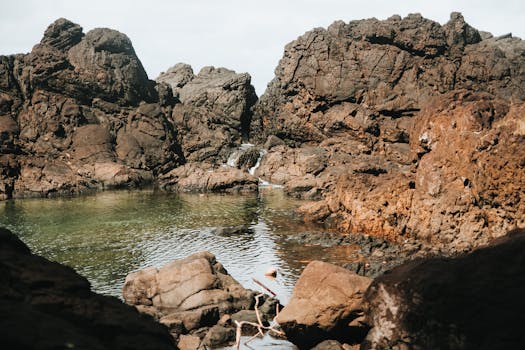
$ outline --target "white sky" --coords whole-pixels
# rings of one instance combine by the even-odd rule
[[[346,21],[373,17],[384,19],[394,14],[405,16],[409,13],[419,12],[425,17],[444,23],[449,19],[450,11],[461,11],[467,22],[478,29],[488,31],[496,35],[512,32],[514,36],[525,38],[525,0],[367,0],[260,0],[256,1],[244,0],[158,0],[140,1],[92,0],[88,1],[66,0],[0,0],[0,54],[10,54],[30,51],[33,45],[39,42],[46,27],[60,16],[82,25],[84,32],[97,27],[110,27],[128,35],[150,78],[155,79],[160,72],[179,62],[191,63],[196,73],[205,65],[222,66],[241,72],[249,72],[258,95],[263,93],[283,52],[284,45],[314,27],[326,27],[334,21],[340,19]]]

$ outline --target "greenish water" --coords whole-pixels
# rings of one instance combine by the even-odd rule
[[[182,258],[199,251],[206,250],[211,251],[233,276],[246,287],[261,290],[251,279],[258,278],[275,292],[283,303],[287,302],[294,284],[305,265],[313,259],[342,263],[348,258],[347,252],[336,249],[302,246],[286,240],[287,235],[313,229],[302,224],[293,212],[300,202],[287,197],[278,189],[265,189],[256,195],[181,194],[168,194],[151,190],[102,192],[95,195],[71,198],[41,199],[29,199],[0,202],[0,225],[11,229],[36,253],[50,259],[70,266],[89,280],[96,292],[120,297],[125,276],[132,271],[151,266],[159,267],[174,259]],[[246,224],[250,229],[236,234],[218,233],[217,228]],[[265,278],[264,273],[268,267],[276,267],[279,273],[275,281]]]

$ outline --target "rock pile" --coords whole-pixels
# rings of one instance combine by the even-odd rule
[[[525,268],[523,250],[525,246],[525,229],[516,229],[495,240],[488,246],[455,258],[430,258],[414,260],[401,265],[373,280],[356,275],[344,269],[322,262],[312,262],[305,269],[296,285],[290,302],[281,312],[277,318],[288,338],[302,349],[308,349],[317,344],[313,349],[350,349],[350,345],[360,344],[360,349],[482,349],[519,348],[525,339],[522,331],[524,302],[522,296],[525,291]],[[505,320],[500,323],[493,320]]]
[[[188,76],[179,90],[172,90],[168,84],[149,80],[127,36],[114,30],[99,27],[84,34],[81,27],[65,19],[59,19],[49,26],[42,39],[29,54],[0,57],[0,199],[19,197],[65,195],[98,189],[141,186],[156,183],[159,177],[186,163],[206,161],[215,169],[225,161],[230,151],[246,137],[251,119],[250,109],[256,99],[249,74],[237,74],[225,69],[208,67],[196,76]],[[228,176],[221,181],[221,185],[210,189],[204,184],[204,190],[221,190],[239,186],[238,175],[232,174],[231,179],[235,184],[227,184]],[[183,170],[175,175],[164,177],[163,188],[174,188]],[[245,183],[254,179],[244,178]],[[207,165],[198,168],[208,170]]]
[[[200,252],[180,260],[176,260],[160,268],[149,268],[132,273],[127,276],[123,290],[123,298],[129,305],[135,305],[139,311],[154,316],[160,323],[164,324],[169,328],[172,335],[178,342],[181,349],[196,349],[200,346],[214,347],[233,342],[235,338],[235,328],[234,321],[248,320],[257,323],[255,307],[257,294],[253,291],[243,288],[237,281],[233,279],[210,252]],[[274,317],[278,303],[275,299],[264,296],[259,299],[258,309],[264,322],[270,321]]]

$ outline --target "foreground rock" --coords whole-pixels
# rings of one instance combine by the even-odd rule
[[[524,91],[521,87],[525,81],[525,41],[509,36],[494,38],[469,26],[460,14],[454,13],[444,26],[415,14],[403,18],[395,16],[383,21],[371,19],[346,23],[339,21],[324,29],[314,29],[287,45],[274,79],[256,106],[253,129],[270,147],[255,175],[270,182],[284,185],[286,191],[294,196],[322,201],[303,207],[301,211],[307,220],[315,221],[348,233],[362,233],[394,240],[416,239],[444,250],[466,251],[502,235],[515,224],[525,224],[525,174]]]
[[[228,274],[221,264],[216,261],[214,256],[208,252],[202,252],[190,256],[184,259],[174,261],[159,269],[149,268],[132,273],[127,276],[123,290],[123,297],[128,304],[135,305],[139,311],[152,315],[160,322],[169,327],[173,337],[179,341],[179,347],[197,349],[192,345],[213,347],[230,343],[235,339],[235,330],[232,324],[232,320],[255,319],[254,307],[256,302],[256,292],[244,288]],[[264,321],[270,320],[276,310],[277,301],[265,296],[260,299],[259,306]]]
[[[520,348],[525,340],[522,330],[524,319],[525,268],[523,252],[525,248],[525,229],[511,231],[507,236],[494,241],[492,245],[478,250],[468,255],[453,259],[439,258],[414,261],[403,265],[376,279],[369,288],[365,296],[368,312],[366,319],[371,329],[360,349],[385,349],[389,348],[406,349],[505,349]]]
[[[279,314],[276,319],[286,334],[287,338],[302,349],[307,349],[325,339],[337,339],[347,343],[359,343],[367,333],[368,327],[362,323],[364,316],[364,309],[362,303],[363,294],[372,281],[370,278],[359,276],[341,267],[318,261],[313,261],[304,270],[296,284],[290,302]]]
[[[113,297],[102,296],[92,292],[88,281],[76,273],[70,268],[47,260],[31,253],[27,246],[8,230],[0,228],[0,269],[2,273],[0,279],[0,338],[4,349],[135,349],[177,349],[166,328],[154,322],[152,318],[141,314]]]

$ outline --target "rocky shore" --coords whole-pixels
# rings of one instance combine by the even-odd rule
[[[258,99],[247,72],[239,74],[225,68],[206,67],[196,74],[188,64],[177,64],[150,81],[126,34],[102,27],[85,33],[79,25],[62,18],[52,23],[30,53],[0,57],[0,199],[74,195],[103,189],[154,186],[167,191],[209,191],[232,192],[257,191],[261,182],[282,186],[288,195],[308,200],[298,211],[305,221],[326,227],[326,235],[298,234],[288,238],[315,245],[360,245],[356,262],[343,268],[313,261],[303,272],[289,305],[276,317],[287,337],[301,348],[338,349],[358,346],[362,349],[482,349],[522,347],[522,306],[525,232],[516,228],[525,226],[525,42],[510,35],[496,37],[469,26],[460,13],[453,13],[445,25],[415,15],[334,23],[327,28],[315,28],[288,44],[265,93]],[[235,321],[258,321],[254,292],[242,288],[209,253],[200,253],[162,267],[139,271],[127,276],[123,299],[148,317],[116,300],[91,293],[89,283],[70,269],[31,254],[26,246],[7,230],[0,230],[3,323],[0,328],[4,342],[13,348],[95,348],[192,349],[215,346],[235,340]],[[260,296],[259,305],[265,324],[272,319],[276,300]]]
[[[123,289],[124,301],[134,307],[126,306],[116,298],[102,296],[92,292],[88,281],[69,268],[32,254],[24,243],[8,230],[0,228],[0,266],[2,277],[0,307],[4,316],[0,322],[0,334],[3,345],[13,349],[171,349],[194,350],[232,345],[240,335],[250,335],[268,329],[273,336],[284,336],[302,349],[476,349],[519,348],[525,340],[521,328],[525,305],[522,296],[525,291],[525,266],[522,253],[525,248],[525,229],[514,230],[487,246],[454,258],[433,258],[417,259],[400,265],[373,279],[325,262],[314,261],[307,265],[296,284],[290,302],[283,308],[276,299],[244,288],[232,278],[211,253],[203,252],[170,263],[160,268],[149,268],[131,273],[127,276]],[[279,325],[270,326],[274,319]]]
[[[336,21],[330,27],[313,29],[287,45],[272,82],[259,100],[247,73],[238,74],[225,68],[206,67],[196,74],[188,64],[177,64],[153,81],[148,78],[127,36],[112,29],[95,29],[84,34],[80,26],[62,18],[52,23],[30,53],[0,57],[0,199],[68,195],[101,189],[156,186],[169,191],[256,191],[260,181],[283,186],[289,195],[314,201],[299,210],[305,219],[342,232],[364,234],[399,242],[411,240],[445,251],[462,252],[487,243],[516,226],[525,225],[523,161],[525,157],[523,115],[524,41],[509,34],[498,38],[469,26],[458,12],[453,14],[444,26],[415,14],[383,20]]]

